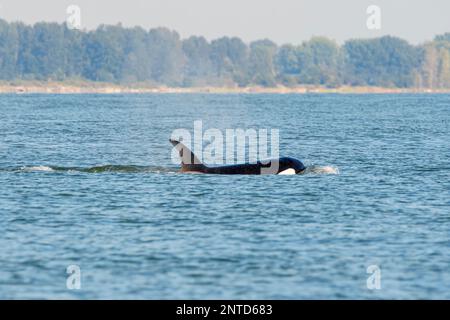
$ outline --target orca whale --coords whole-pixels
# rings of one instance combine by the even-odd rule
[[[267,160],[262,162],[230,165],[210,167],[203,164],[195,155],[192,151],[179,141],[171,139],[169,140],[178,152],[181,159],[181,172],[186,173],[222,174],[260,175],[261,174],[301,174],[306,168],[303,163],[296,159],[288,157],[284,157],[276,159]]]

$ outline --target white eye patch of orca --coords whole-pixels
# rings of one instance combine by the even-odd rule
[[[295,169],[291,168],[287,169],[278,173],[278,175],[295,175],[296,173]]]

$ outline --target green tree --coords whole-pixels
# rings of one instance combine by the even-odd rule
[[[150,29],[147,39],[147,49],[149,53],[148,59],[150,59],[152,74],[152,79],[160,83],[170,85],[178,85],[182,84],[185,59],[182,48],[182,44],[178,33],[165,28]]]
[[[273,42],[267,39],[253,42],[250,45],[250,51],[248,73],[248,78],[250,83],[271,87],[276,85],[276,71],[274,63],[275,58],[277,51],[277,45]]]
[[[191,36],[191,37],[183,41],[182,46],[183,52],[186,58],[186,62],[184,71],[185,79],[185,85],[193,85],[191,84],[204,85],[213,75],[213,66],[210,59],[211,53],[211,49],[210,45],[204,37]]]
[[[121,82],[129,83],[136,82],[152,81],[152,62],[150,58],[150,49],[147,44],[148,38],[148,32],[139,27],[125,30],[125,34],[123,46],[123,63],[120,78]]]
[[[245,43],[240,38],[232,38],[224,37],[219,39],[218,39],[211,42],[211,60],[217,77],[224,80],[224,82],[234,82],[242,86],[248,83],[247,75],[246,71],[248,63],[249,50]]]
[[[346,75],[345,82],[351,85],[362,85],[396,87],[410,87],[414,85],[415,81],[415,72],[419,66],[420,60],[420,51],[416,48],[405,41],[394,37],[386,36],[381,38],[366,40],[351,40],[346,42],[344,46],[346,70]]]
[[[425,45],[423,49],[423,55],[421,67],[422,84],[428,88],[433,88],[438,86],[438,70],[439,60],[438,51],[436,47],[435,47],[433,43],[428,43],[430,44]]]
[[[445,49],[441,49],[440,55],[441,59],[440,61],[439,80],[440,84],[439,82],[441,88],[450,88],[450,50]]]
[[[84,58],[87,62],[83,74],[88,79],[98,81],[114,82],[121,79],[124,59],[124,53],[123,46],[125,42],[125,34],[121,25],[111,26],[102,25],[94,31],[87,33],[83,40]]]
[[[44,80],[60,80],[64,79],[66,54],[65,51],[64,26],[54,23],[36,23],[33,27],[29,27],[22,25],[18,25],[18,29],[20,33],[20,48],[18,65],[21,75],[25,78]]]
[[[300,72],[299,78],[302,83],[335,86],[339,84],[340,69],[342,58],[339,46],[333,41],[323,37],[314,37],[309,41],[302,44],[297,50],[298,67]]]
[[[450,33],[436,37],[435,40],[427,43],[421,47],[422,56],[420,70],[422,85],[428,88],[450,88]]]
[[[442,35],[437,35],[434,40],[437,42],[450,42],[450,32],[446,33]]]
[[[18,73],[17,67],[19,47],[19,35],[16,24],[10,24],[0,19],[0,79],[5,79],[7,80],[16,78]]]
[[[280,47],[276,56],[276,66],[278,78],[283,84],[291,86],[298,84],[299,80],[298,77],[300,73],[300,68],[298,59],[297,54],[297,49],[294,45],[287,44]]]
[[[84,54],[83,41],[84,33],[80,31],[76,30],[71,30],[66,27],[64,29],[64,78],[83,78],[83,71],[85,68],[87,62],[84,58]]]
[[[443,88],[450,88],[450,33],[445,33],[447,34],[441,35],[436,37],[433,43],[436,48],[438,55],[439,64],[438,69],[438,87]]]

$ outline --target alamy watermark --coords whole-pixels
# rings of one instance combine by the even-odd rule
[[[195,154],[200,162],[204,162],[217,165],[259,161],[263,162],[270,159],[279,157],[279,129],[245,129],[239,128],[222,130],[215,128],[210,128],[204,131],[202,120],[194,121],[193,135],[188,129],[177,129],[172,132],[171,139],[181,142]],[[179,163],[179,154],[175,148],[172,152],[172,162],[175,164]]]
[[[77,5],[71,5],[67,7],[66,12],[68,16],[66,20],[66,24],[68,29],[75,30],[80,30],[81,28],[81,10],[79,6]]]
[[[371,275],[367,278],[366,285],[367,285],[367,289],[372,290],[380,290],[381,288],[381,268],[377,265],[370,265],[369,267],[368,265],[366,272]]]
[[[366,25],[369,30],[380,30],[381,28],[381,9],[379,6],[375,5],[371,5],[367,8],[366,13],[370,16],[368,16],[366,21]]]
[[[69,265],[66,269],[66,274],[67,272],[68,276],[66,280],[66,288],[70,290],[77,290],[81,289],[81,268],[77,265]]]

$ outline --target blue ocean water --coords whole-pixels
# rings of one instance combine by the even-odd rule
[[[202,299],[309,299],[450,298],[450,95],[232,95],[168,94],[161,95],[0,95],[0,298],[5,299],[169,299],[173,298]],[[167,140],[175,128],[192,129],[195,120],[203,120],[203,128],[275,128],[280,130],[280,154],[300,159],[309,166],[338,168],[339,175],[315,172],[292,176],[225,176],[177,174],[177,166],[171,162],[171,146]],[[68,265],[78,265],[81,272],[81,289],[67,289]],[[369,265],[378,268],[379,290],[367,285]]]

